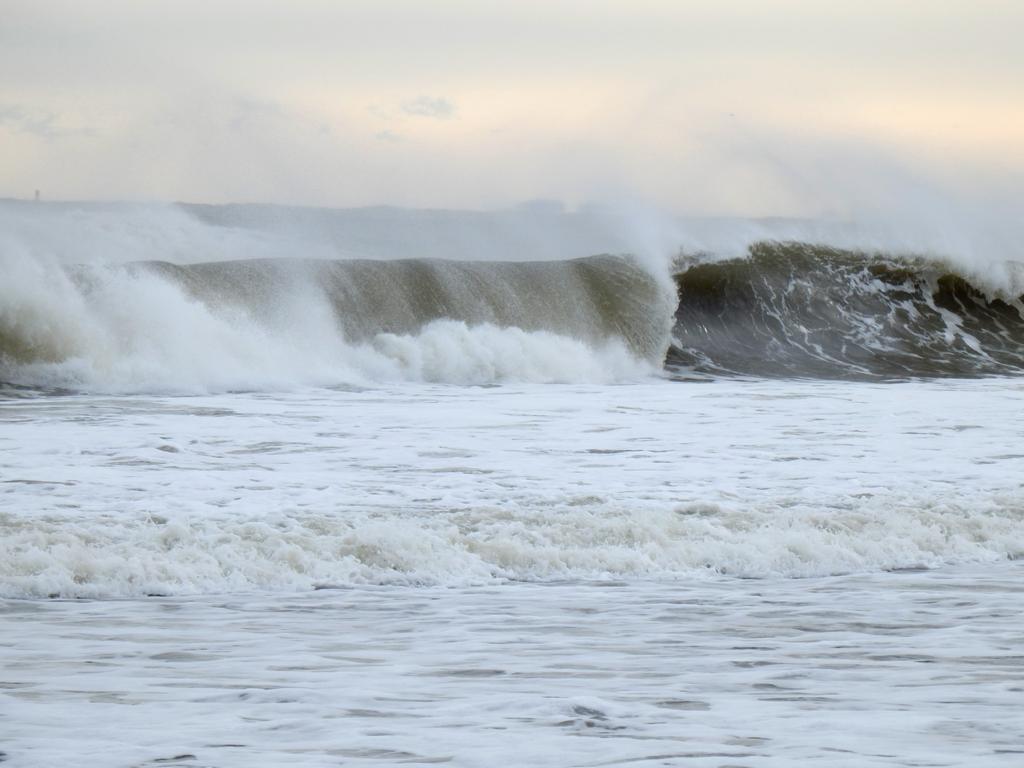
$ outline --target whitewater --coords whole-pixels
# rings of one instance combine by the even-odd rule
[[[656,220],[606,211],[567,212],[542,205],[489,213],[127,204],[30,204],[0,203],[0,759],[13,766],[628,765],[747,766],[1018,766],[1024,754],[1022,614],[1024,595],[1024,281],[1019,252],[975,249],[843,223]]]

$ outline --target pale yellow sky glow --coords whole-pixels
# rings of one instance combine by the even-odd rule
[[[862,197],[872,185],[913,176],[958,188],[1011,187],[1024,176],[1024,3],[952,1],[610,2],[193,2],[1,0],[0,46],[0,196],[29,196],[36,187],[52,198],[253,201],[341,206],[385,203],[433,207],[489,208],[532,198],[558,198],[572,203],[610,197],[637,196],[671,210],[707,213],[802,214],[842,211],[846,186]]]

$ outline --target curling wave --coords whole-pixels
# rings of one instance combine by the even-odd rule
[[[180,265],[163,262],[137,262],[124,265],[63,267],[28,260],[7,264],[9,279],[0,289],[0,380],[19,385],[99,390],[233,389],[297,383],[337,384],[408,379],[460,383],[507,381],[611,381],[651,374],[663,362],[675,303],[674,288],[629,257],[598,256],[557,262],[460,262],[428,259],[395,261],[266,259]]]
[[[522,212],[483,214],[381,210],[336,211],[252,206],[134,206],[123,204],[18,204],[0,203],[0,382],[9,394],[12,386],[48,390],[199,392],[315,385],[358,385],[405,380],[477,384],[508,381],[606,382],[636,379],[666,368],[671,375],[706,374],[870,379],[1017,374],[1024,370],[1024,264],[1004,261],[968,270],[974,260],[961,253],[957,262],[879,251],[863,252],[801,242],[749,241],[774,235],[765,227],[749,233],[733,221],[721,224],[736,237],[712,239],[722,251],[678,260],[674,276],[661,255],[673,247],[616,239],[614,222],[593,216],[544,214],[540,223]],[[835,243],[861,242],[850,233],[818,231],[792,223],[782,233]],[[584,256],[602,248],[631,250],[648,256]],[[443,253],[489,257],[475,262],[436,258]],[[422,252],[424,258],[392,258]]]
[[[759,242],[752,245],[746,257],[726,260],[684,259],[676,275],[680,299],[667,362],[669,369],[718,374],[836,378],[888,378],[994,375],[1024,373],[1024,264],[1003,263],[998,285],[958,271],[954,266],[934,259],[863,253],[804,243]]]

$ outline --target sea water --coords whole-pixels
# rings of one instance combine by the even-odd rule
[[[787,765],[810,759],[824,765],[1019,765],[1024,756],[1024,589],[1018,557],[1024,552],[1024,385],[1016,379],[890,383],[729,380],[601,385],[399,386],[180,397],[77,395],[9,399],[0,404],[0,558],[3,751],[12,765],[226,766],[447,764],[462,765]]]
[[[694,227],[622,239],[622,222],[584,212],[527,222],[523,211],[493,213],[1,203],[0,252],[0,761],[18,768],[81,766],[577,766],[1018,766],[1024,763],[1024,274],[1014,253],[895,246],[822,225],[719,222],[717,240]]]

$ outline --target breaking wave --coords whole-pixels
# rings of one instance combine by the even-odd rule
[[[100,520],[50,517],[39,521],[0,516],[0,597],[106,597],[304,589],[371,584],[423,584],[462,585],[494,582],[608,578],[688,578],[721,575],[745,578],[818,576],[884,570],[929,568],[951,563],[995,562],[1024,556],[1024,524],[1018,503],[892,498],[854,500],[846,510],[769,504],[730,508],[709,504],[680,504],[670,508],[632,509],[609,504],[552,501],[538,508],[437,510],[387,517],[347,510],[345,516],[273,514],[254,520],[103,516]]]
[[[524,214],[469,215],[453,212],[329,211],[238,206],[5,205],[0,209],[0,379],[9,393],[13,387],[115,392],[201,392],[315,385],[356,385],[408,380],[470,384],[505,382],[609,382],[634,379],[658,373],[877,379],[1014,374],[1024,371],[1024,266],[1019,262],[991,263],[981,270],[933,257],[851,250],[802,242],[756,241],[731,259],[712,253],[676,260],[657,257],[587,256],[603,241],[611,248],[627,245],[604,219],[558,215],[526,239],[511,235],[528,230]],[[447,248],[471,261],[437,258]],[[424,258],[391,258],[413,252],[421,241]],[[388,259],[351,258],[368,252]],[[662,241],[648,250],[667,252]],[[550,259],[560,247],[565,258]]]
[[[724,260],[684,259],[675,276],[680,293],[672,344],[667,356],[668,368],[706,373],[835,378],[896,378],[1018,374],[1024,369],[1024,263],[1006,262],[987,275],[968,274],[943,260],[860,252],[802,243],[758,242],[751,246],[746,257]]]
[[[660,366],[667,348],[674,300],[672,289],[633,259],[603,256],[558,262],[460,262],[428,259],[391,261],[271,259],[180,265],[163,262],[140,262],[123,265],[63,267],[30,261],[8,264],[8,279],[0,289],[0,379],[14,385],[111,391],[243,389],[294,384],[331,384],[410,380],[474,384],[508,381],[613,381],[649,375]]]

